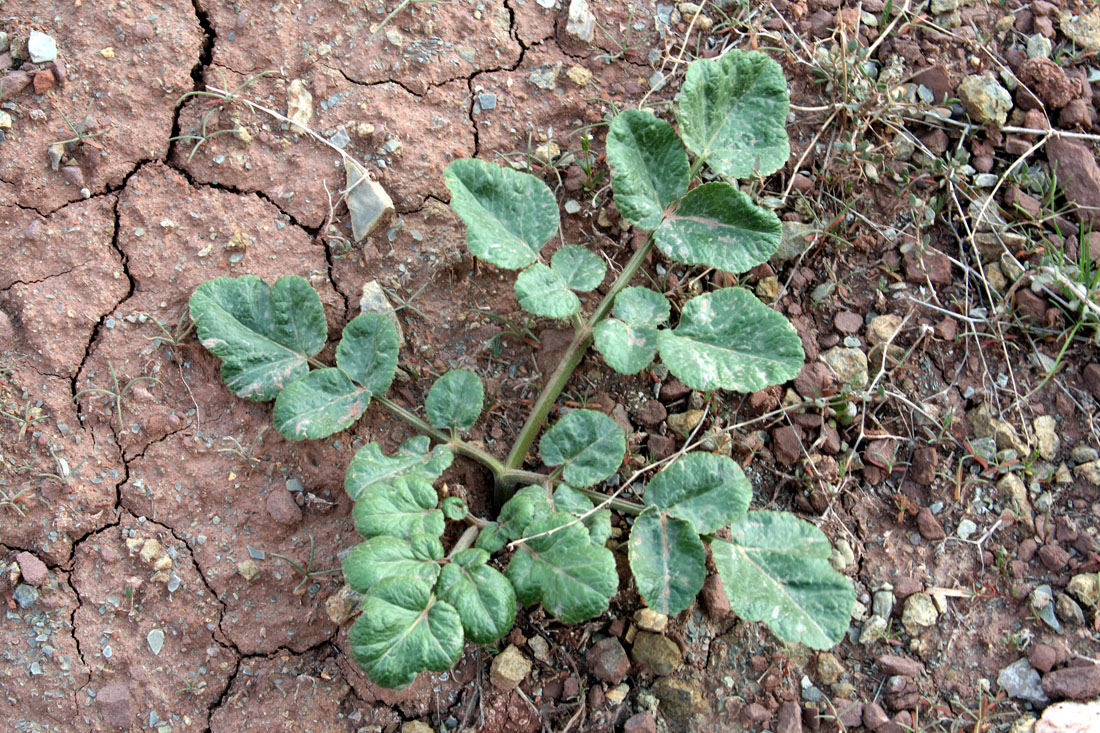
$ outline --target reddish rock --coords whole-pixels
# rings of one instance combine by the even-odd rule
[[[938,66],[924,69],[913,76],[912,81],[928,88],[933,93],[933,103],[941,104],[954,95],[955,86],[946,70],[942,67]],[[863,7],[866,11],[866,2]]]
[[[901,577],[894,581],[893,588],[893,592],[896,599],[903,601],[907,598],[915,593],[921,592],[924,588],[923,583],[913,578],[907,577]]]
[[[667,416],[667,410],[660,401],[651,399],[642,405],[636,412],[635,417],[638,421],[640,425],[647,427],[653,427],[658,425],[664,421]]]
[[[802,451],[800,436],[795,426],[782,426],[774,429],[771,434],[772,440],[772,452],[780,463],[787,466],[792,466],[797,463]]]
[[[914,678],[918,678],[924,666],[918,661],[905,657],[887,654],[880,656],[877,660],[879,665],[887,675],[894,676],[904,676]]]
[[[1084,99],[1074,99],[1061,110],[1059,117],[1059,126],[1064,129],[1079,127],[1085,130],[1091,130],[1096,120],[1096,112],[1090,102]]]
[[[779,406],[782,393],[778,384],[750,393],[748,401],[748,409],[755,415],[760,415],[770,411]]]
[[[107,685],[99,690],[95,699],[96,704],[107,723],[112,726],[123,728],[129,728],[133,718],[130,694],[125,681],[118,680]]]
[[[863,318],[859,314],[849,311],[840,311],[834,318],[834,325],[839,332],[847,334],[855,334],[859,332],[863,325]]]
[[[1100,400],[1100,364],[1094,363],[1090,363],[1083,369],[1083,376],[1086,387],[1095,399]]]
[[[33,85],[35,94],[40,95],[44,94],[54,86],[55,80],[53,72],[48,69],[44,69],[35,73],[33,79]]]
[[[1025,563],[1030,563],[1038,551],[1038,545],[1034,538],[1027,538],[1020,543],[1017,553],[1017,558]]]
[[[1068,564],[1070,559],[1070,554],[1057,543],[1051,542],[1040,547],[1038,551],[1038,556],[1043,565],[1049,570],[1053,572],[1060,572],[1064,570]]]
[[[279,524],[290,526],[297,524],[302,518],[302,511],[295,502],[292,494],[281,485],[272,489],[267,497],[265,507],[270,517]]]
[[[655,433],[651,433],[647,440],[647,447],[651,460],[658,461],[673,455],[677,449],[676,439]]]
[[[32,77],[30,73],[21,70],[10,72],[0,78],[0,101],[6,101],[16,96],[32,82]]]
[[[752,726],[757,726],[770,720],[772,716],[770,711],[762,705],[754,702],[744,707],[742,710],[741,716],[745,723]]]
[[[862,725],[869,730],[876,731],[885,725],[890,722],[889,717],[880,704],[871,702],[864,705],[862,712]]]
[[[1007,207],[1019,209],[1027,218],[1036,219],[1041,215],[1042,211],[1041,203],[1034,197],[1022,191],[1017,187],[1013,186],[1005,193],[1004,202]]]
[[[721,579],[717,574],[709,574],[705,581],[701,593],[704,606],[712,620],[721,620],[730,614],[731,610],[730,602]]]
[[[776,727],[776,733],[801,733],[802,729],[801,709],[797,703],[788,701],[781,704],[778,713],[778,717]]]
[[[946,534],[939,520],[936,518],[928,507],[922,507],[917,514],[917,523],[918,529],[922,537],[929,541],[937,541],[945,538]]]
[[[850,730],[862,725],[863,711],[863,705],[860,701],[840,700],[834,700],[833,703],[836,713],[837,718],[844,727]]]
[[[831,372],[825,364],[816,361],[804,364],[799,373],[795,378],[793,384],[797,393],[806,399],[816,399],[831,393],[834,386],[834,380]]]
[[[587,651],[585,658],[591,673],[599,679],[612,685],[618,685],[630,671],[630,661],[619,640],[613,637],[609,637],[598,642]]]
[[[634,715],[627,719],[623,727],[623,733],[656,733],[657,728],[656,724],[656,720],[652,713],[648,712],[642,712]]]
[[[660,400],[666,403],[673,402],[690,394],[691,389],[678,379],[673,377],[661,385],[659,396]]]
[[[935,128],[930,132],[920,137],[921,141],[933,155],[939,156],[946,152],[949,144],[949,140],[945,131],[939,128]]]
[[[18,565],[24,582],[33,586],[40,586],[48,579],[48,568],[42,561],[29,552],[24,551],[19,553],[14,558]]]
[[[913,455],[909,473],[914,482],[923,486],[928,486],[932,484],[935,478],[939,460],[938,450],[934,447],[924,447],[916,450]]]
[[[818,10],[809,17],[810,31],[814,37],[821,39],[828,37],[830,34],[834,25],[834,15],[825,10]]]
[[[924,283],[926,279],[934,285],[949,285],[952,281],[952,265],[950,259],[942,253],[929,250],[922,252],[914,248],[905,254],[903,259],[907,281],[914,283]]]
[[[1029,649],[1028,660],[1032,667],[1044,674],[1048,672],[1054,667],[1057,662],[1057,651],[1051,646],[1044,644],[1035,644]]]
[[[1086,663],[1079,666],[1062,668],[1045,674],[1042,679],[1042,686],[1045,693],[1053,699],[1087,700],[1100,696],[1100,665]]]
[[[1051,165],[1056,167],[1058,181],[1063,187],[1067,200],[1079,206],[1076,213],[1081,222],[1090,225],[1100,225],[1100,170],[1091,151],[1083,144],[1055,136],[1046,145],[1047,158]]]
[[[899,674],[893,676],[888,679],[884,689],[884,697],[887,707],[895,712],[913,709],[919,703],[920,692],[916,683],[911,677]]]
[[[1041,297],[1027,288],[1019,288],[1014,295],[1014,304],[1017,311],[1021,318],[1027,319],[1039,324],[1044,323],[1047,306],[1046,301]]]
[[[82,169],[78,166],[72,165],[65,165],[60,167],[60,172],[63,178],[69,183],[80,188],[84,187],[85,181]]]
[[[1059,109],[1067,105],[1075,96],[1078,85],[1067,77],[1065,73],[1058,64],[1045,57],[1029,58],[1024,64],[1021,71],[1021,79],[1040,99],[1048,108]]]
[[[957,335],[957,331],[958,325],[956,320],[950,317],[945,317],[940,323],[935,326],[935,332],[938,337],[947,341],[954,341]]]

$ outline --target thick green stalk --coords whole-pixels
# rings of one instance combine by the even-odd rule
[[[505,469],[512,470],[521,466],[558,397],[590,345],[594,327],[609,314],[618,293],[627,286],[644,262],[653,245],[653,236],[651,232],[644,243],[633,255],[585,324],[576,329],[573,339],[559,364],[547,381],[504,463]],[[503,490],[511,492],[513,487],[504,486]]]

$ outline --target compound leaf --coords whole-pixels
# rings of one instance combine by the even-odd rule
[[[729,457],[712,453],[692,452],[675,461],[655,476],[648,484],[645,494],[646,503],[664,510],[672,516],[690,521],[699,533],[711,533],[746,514],[752,497],[752,487],[737,463]]]
[[[727,288],[697,296],[684,305],[677,329],[658,332],[658,348],[662,359],[672,373],[694,390],[726,389],[743,392],[753,392],[773,384],[780,384],[796,377],[805,358],[798,334],[784,316],[763,304],[750,292],[741,288]]]
[[[506,269],[519,269],[536,261],[540,249],[558,230],[558,212],[556,200],[547,185],[532,175],[475,159],[459,159],[449,164],[444,173],[444,183],[452,194],[451,207],[466,223],[468,247],[473,255]]]
[[[382,535],[400,538],[407,538],[423,533],[441,536],[445,526],[444,515],[438,507],[437,493],[430,482],[420,477],[407,475],[391,479],[388,483],[371,485],[360,493],[353,509],[353,517],[356,530],[366,538]]]
[[[525,533],[532,538],[524,542],[514,554],[505,574],[516,589],[517,598],[524,604],[539,602],[563,623],[576,623],[593,617],[607,608],[611,597],[616,592],[618,579],[614,557],[608,548],[591,544],[587,529],[567,513],[559,512],[533,522],[526,529]],[[552,534],[540,534],[555,529]]]
[[[615,117],[610,124],[606,140],[607,158],[610,168],[616,206],[628,222],[643,229],[654,230],[660,224],[666,209],[687,191],[690,176],[688,159],[682,143],[670,124],[643,110],[628,110]]]
[[[661,294],[645,287],[627,287],[616,296],[612,317],[599,321],[594,330],[594,344],[609,366],[624,374],[633,374],[643,369],[651,363],[657,351],[657,326],[668,320],[670,309],[669,301]]]
[[[706,574],[705,561],[705,549],[697,531],[689,520],[675,518],[651,505],[635,519],[629,541],[629,561],[638,591],[649,608],[664,614],[676,614],[688,607],[703,586]]]
[[[556,488],[553,495],[553,507],[554,511],[569,513],[579,517],[593,510],[595,506],[590,498],[581,492],[563,483]],[[604,546],[611,533],[611,513],[609,509],[602,509],[589,515],[582,520],[589,533],[591,542],[596,545]]]
[[[500,638],[512,628],[516,612],[516,597],[512,585],[504,575],[486,564],[490,554],[482,549],[473,548],[456,553],[450,562],[441,571],[436,591],[440,599],[454,606],[459,613],[467,637],[477,643],[488,644]]]
[[[344,559],[342,565],[345,581],[354,591],[367,594],[378,581],[388,577],[415,578],[432,586],[439,575],[439,565],[431,559],[418,556],[409,540],[386,536],[376,536],[353,547]],[[426,534],[417,537],[429,537],[439,545],[439,556],[442,557],[442,548],[438,538]]]
[[[435,381],[429,391],[425,404],[426,415],[429,423],[436,428],[450,428],[469,429],[476,422],[482,411],[484,400],[483,386],[479,377],[472,372],[465,370],[451,370]]]
[[[345,491],[353,501],[357,500],[365,489],[371,486],[387,483],[399,477],[418,477],[430,482],[434,481],[450,466],[454,454],[445,446],[437,446],[429,452],[430,440],[427,436],[417,436],[404,441],[393,456],[385,456],[377,442],[369,443],[358,450],[349,465],[345,475]]]
[[[278,432],[290,440],[316,439],[325,437],[348,427],[358,419],[369,404],[371,393],[353,383],[341,369],[329,367],[309,372],[305,377],[287,385],[276,399],[273,412],[273,422]]]
[[[307,359],[321,351],[327,337],[327,326],[319,296],[304,278],[293,276],[280,277],[271,288],[257,276],[247,275],[236,278],[220,277],[202,283],[189,299],[189,310],[202,345],[222,360],[221,375],[228,388],[238,397],[265,402],[274,399],[286,385],[305,376],[309,370]]]
[[[336,363],[352,380],[363,386],[373,395],[384,395],[393,381],[396,370],[400,345],[400,337],[394,324],[385,316],[375,313],[364,313],[353,318],[344,329],[341,340],[336,349]]]
[[[613,419],[602,413],[590,410],[578,409],[569,413],[548,430],[540,440],[539,450],[544,463],[549,466],[563,466],[563,479],[572,486],[584,487],[592,485],[614,474],[625,456],[626,442],[623,430]]]
[[[659,249],[670,258],[689,265],[705,265],[732,273],[744,272],[768,260],[779,246],[783,226],[774,213],[755,204],[751,197],[729,184],[721,182],[712,182],[696,187],[683,198],[675,211],[664,219],[654,233],[654,239]]]
[[[518,302],[525,310],[536,315],[551,318],[565,318],[578,312],[580,308],[580,301],[577,295],[568,288],[565,282],[554,270],[542,263],[535,263],[523,271],[517,276],[514,287]]]
[[[490,553],[494,553],[502,549],[509,539],[497,522],[491,522],[482,527],[474,544],[475,548],[482,549]]]
[[[791,153],[785,126],[789,107],[789,97],[785,78],[780,65],[761,52],[746,52],[734,50],[717,59],[699,59],[689,65],[681,91],[679,121],[683,140],[689,150],[703,159],[716,173],[735,178],[743,178],[754,175],[769,175],[783,166]]]
[[[839,642],[847,631],[855,598],[854,590],[849,580],[832,568],[828,560],[832,548],[824,534],[813,525],[787,513],[754,510],[731,526],[731,542],[715,539],[711,544],[712,554],[733,610],[744,619],[765,622],[777,636],[786,641],[804,643],[813,648],[826,649]]]
[[[389,577],[378,582],[362,602],[363,612],[348,632],[352,657],[375,684],[389,689],[410,685],[422,670],[444,671],[457,662],[465,642],[460,616],[453,606],[439,600],[432,594],[430,585],[414,578]]]
[[[566,288],[580,292],[588,292],[598,287],[603,280],[606,270],[606,265],[600,257],[586,248],[578,245],[565,245],[557,250],[551,258],[551,269],[560,279]]]

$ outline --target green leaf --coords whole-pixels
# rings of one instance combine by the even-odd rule
[[[483,527],[482,527],[474,544],[475,548],[482,549],[490,553],[494,553],[502,549],[509,539],[497,522],[491,522]]]
[[[763,53],[734,50],[717,59],[699,59],[689,65],[681,91],[679,121],[683,140],[689,150],[703,159],[717,174],[742,179],[754,175],[769,175],[783,166],[791,153],[785,125],[789,107],[789,97],[782,67]]]
[[[570,412],[547,431],[540,440],[539,450],[544,463],[549,466],[563,466],[563,478],[569,485],[580,487],[590,486],[614,474],[625,456],[626,442],[623,430],[613,419],[599,412],[579,408]]]
[[[561,280],[565,287],[580,292],[588,292],[598,287],[603,280],[606,270],[606,265],[600,257],[586,248],[578,245],[565,245],[557,250],[551,258],[551,269]]]
[[[781,222],[774,213],[755,204],[751,198],[728,183],[712,182],[696,187],[683,198],[676,210],[661,222],[654,234],[656,245],[669,258],[690,265],[705,265],[731,273],[741,273],[767,261],[779,246],[782,230]]]
[[[417,534],[424,533],[440,536],[444,532],[445,522],[443,513],[437,506],[438,500],[436,491],[428,480],[415,476],[400,476],[384,484],[376,484],[369,486],[362,491],[352,511],[356,530],[366,538],[382,535],[400,538],[407,538]]]
[[[485,550],[473,548],[456,553],[451,562],[442,568],[437,589],[439,598],[455,607],[459,614],[467,637],[479,644],[488,644],[502,637],[512,629],[516,612],[516,595],[509,580],[498,571],[486,565],[489,555]]]
[[[741,288],[726,288],[696,297],[685,304],[677,328],[671,331],[663,330],[658,333],[658,348],[662,359],[672,373],[693,389],[706,391],[720,388],[743,392],[753,392],[773,384],[780,384],[794,378],[801,368],[804,358],[801,342],[793,327],[784,316],[763,304],[750,292]]]
[[[362,385],[373,395],[384,395],[393,381],[398,361],[400,337],[394,324],[385,316],[374,313],[364,313],[353,318],[344,329],[341,340],[336,349],[336,362],[338,367],[357,383]]]
[[[569,513],[579,517],[593,510],[595,505],[585,494],[562,483],[555,489],[553,497],[553,507],[554,511]],[[611,513],[609,509],[602,509],[584,518],[583,523],[589,532],[591,542],[596,545],[604,545],[611,534]]]
[[[468,508],[465,501],[461,498],[452,496],[444,498],[441,503],[441,508],[446,518],[453,521],[458,521],[464,519],[468,513]]]
[[[409,541],[387,536],[377,536],[357,545],[349,551],[342,564],[345,581],[352,589],[360,593],[367,593],[379,580],[389,577],[413,578],[433,586],[439,574],[439,564],[428,559],[417,555]],[[439,545],[438,538],[419,534],[419,538],[430,537]],[[442,545],[438,555],[442,555]]]
[[[435,428],[450,428],[469,429],[476,422],[482,411],[484,400],[483,386],[479,377],[472,372],[464,370],[451,370],[436,380],[430,389],[425,404],[426,415],[429,423]]]
[[[673,517],[651,505],[636,518],[629,538],[629,561],[638,591],[648,607],[660,613],[675,614],[687,608],[702,588],[706,574],[705,561],[706,553],[697,531],[690,521]]]
[[[422,670],[445,671],[456,663],[461,654],[464,643],[463,629],[458,612],[449,604],[438,600],[431,592],[431,587],[422,581],[411,578],[390,577],[378,582],[362,602],[363,612],[348,632],[352,657],[374,683],[384,688],[399,688],[411,684]]]
[[[657,229],[667,208],[686,193],[690,178],[689,163],[682,143],[671,125],[648,112],[640,110],[628,110],[615,117],[610,124],[606,140],[607,161],[610,167],[615,203],[625,219],[635,226],[648,230]]]
[[[533,314],[550,318],[565,318],[578,312],[580,308],[580,301],[577,295],[569,290],[562,278],[549,267],[541,263],[535,263],[523,271],[517,276],[514,287],[517,299],[522,308]]]
[[[325,437],[348,427],[360,417],[370,402],[370,393],[355,384],[340,369],[331,367],[312,371],[303,378],[287,385],[276,399],[273,412],[273,422],[278,432],[290,440],[316,439]]]
[[[222,360],[221,375],[228,388],[237,396],[251,400],[268,401],[274,399],[286,385],[305,376],[309,370],[307,359],[320,351],[327,339],[327,327],[320,298],[305,279],[293,276],[281,277],[272,288],[257,276],[247,275],[237,278],[219,277],[201,284],[189,299],[189,308],[201,344]]]
[[[430,482],[434,481],[450,466],[454,454],[445,446],[437,446],[429,452],[430,440],[427,436],[417,436],[404,441],[393,456],[385,456],[377,442],[370,443],[359,449],[348,466],[345,477],[345,491],[353,501],[357,500],[365,489],[373,485],[385,484],[399,477],[418,477]]]
[[[521,545],[513,556],[505,574],[515,587],[518,600],[525,604],[541,602],[543,606],[564,623],[577,623],[597,615],[607,608],[611,597],[616,592],[618,580],[614,557],[608,548],[591,544],[587,529],[580,523],[568,524],[575,519],[569,514],[560,512],[533,522],[524,532],[530,536],[561,527],[551,534],[534,537]]]
[[[828,561],[832,548],[824,534],[813,525],[787,513],[754,510],[731,526],[732,543],[717,539],[711,543],[712,556],[723,582],[733,610],[745,620],[764,621],[778,637],[786,641],[804,643],[815,649],[826,649],[839,642],[847,631],[855,599],[854,590],[849,580],[832,568]]]
[[[645,287],[629,287],[622,290],[616,298],[613,310],[613,318],[604,319],[597,324],[594,330],[594,344],[610,367],[623,374],[633,374],[643,369],[651,363],[657,351],[657,326],[667,321],[670,313],[670,302],[661,294]]]
[[[472,255],[507,269],[519,269],[536,261],[539,251],[558,230],[558,212],[556,200],[547,185],[532,175],[474,159],[461,159],[452,162],[444,172],[444,182],[452,195],[451,206],[467,225],[467,242]]]
[[[422,560],[440,560],[443,556],[444,550],[439,536],[423,533],[414,535],[409,540],[409,544],[415,557]]]
[[[551,501],[546,489],[541,486],[528,486],[520,489],[502,507],[498,517],[499,526],[502,533],[510,539],[516,539],[523,536],[524,531],[533,521],[547,517],[554,511]]]
[[[747,511],[752,497],[752,486],[737,463],[729,457],[712,453],[692,452],[675,461],[655,476],[648,484],[645,494],[645,502],[666,511],[672,516],[690,521],[699,533],[712,533],[729,523],[743,517]]]

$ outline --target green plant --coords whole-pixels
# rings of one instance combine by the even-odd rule
[[[95,387],[87,388],[76,393],[73,398],[75,403],[83,394],[101,394],[108,398],[109,404],[113,402],[118,420],[120,429],[124,428],[122,407],[125,395],[138,383],[142,381],[151,381],[163,387],[163,383],[155,377],[147,376],[139,376],[122,383],[116,373],[112,362],[107,362],[112,382],[112,388],[101,388]]]
[[[315,570],[313,566],[315,551],[314,539],[310,535],[310,548],[308,557],[304,565],[297,562],[281,554],[275,553],[271,553],[273,557],[281,560],[291,566],[302,578],[292,591],[293,595],[301,595],[305,593],[311,579],[317,577],[321,577],[333,574],[339,572],[339,568],[323,570]]]
[[[624,111],[611,122],[606,140],[615,202],[626,221],[650,233],[587,316],[576,292],[592,292],[605,281],[604,260],[584,247],[565,243],[546,261],[541,249],[559,231],[557,202],[547,185],[532,175],[470,158],[452,162],[444,173],[454,211],[465,221],[469,251],[499,268],[520,270],[514,284],[518,302],[535,316],[570,320],[575,333],[504,460],[461,437],[483,414],[484,392],[480,377],[467,370],[448,371],[430,387],[422,416],[386,398],[397,367],[399,338],[394,324],[380,314],[362,313],[346,324],[331,367],[315,359],[328,338],[321,299],[304,278],[289,276],[269,285],[253,275],[201,283],[189,301],[200,342],[222,360],[221,375],[232,392],[247,399],[273,401],[275,429],[290,440],[319,439],[351,426],[373,401],[420,432],[387,456],[376,442],[361,447],[344,477],[356,528],[366,539],[347,554],[342,567],[347,584],[363,595],[363,612],[349,632],[353,659],[381,686],[404,686],[423,670],[444,670],[456,662],[466,640],[489,644],[510,631],[518,603],[540,603],[563,623],[577,623],[605,611],[619,584],[614,557],[605,545],[611,533],[610,508],[636,516],[629,538],[629,562],[639,591],[650,608],[673,615],[687,608],[703,585],[708,546],[735,612],[747,620],[764,620],[781,638],[825,649],[840,640],[847,628],[855,596],[849,581],[829,566],[830,542],[815,526],[783,512],[749,511],[752,488],[735,460],[705,451],[678,456],[648,481],[643,505],[618,498],[625,488],[658,466],[643,467],[607,496],[596,487],[619,471],[627,449],[623,429],[604,413],[576,408],[545,429],[551,410],[591,345],[615,371],[631,375],[648,367],[658,355],[669,371],[695,390],[753,391],[794,378],[805,359],[799,338],[788,321],[739,286],[704,292],[682,304],[675,328],[667,328],[674,306],[662,293],[630,284],[654,248],[682,264],[740,273],[768,260],[779,244],[779,219],[725,180],[691,186],[705,164],[718,179],[768,175],[783,165],[790,153],[784,123],[789,103],[780,67],[761,53],[730,52],[720,59],[696,61],[688,68],[679,103],[679,135],[671,124],[641,110]],[[459,497],[440,498],[434,484],[458,453],[481,462],[494,476],[500,510],[494,522],[472,516]],[[469,525],[447,551],[443,543],[448,521]],[[525,469],[535,440],[546,474]],[[489,563],[493,554],[513,551],[503,574]]]

